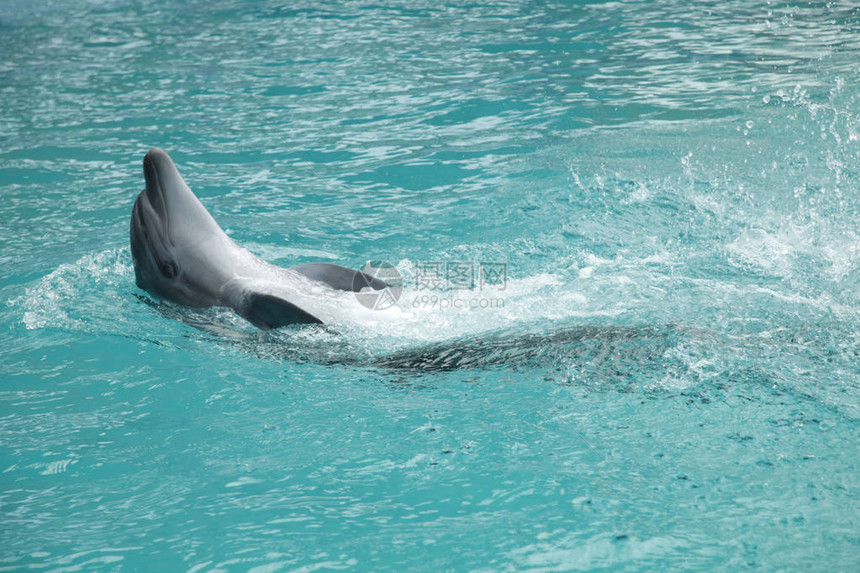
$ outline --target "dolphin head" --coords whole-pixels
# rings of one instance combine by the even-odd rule
[[[169,155],[161,148],[153,148],[144,157],[143,164],[146,187],[138,196],[133,207],[130,232],[131,249],[138,286],[156,295],[190,306],[209,306],[215,303],[213,292],[194,282],[201,273],[197,271],[201,264],[199,257],[189,256],[189,252],[207,252],[199,248],[200,244],[231,242],[183,180]]]

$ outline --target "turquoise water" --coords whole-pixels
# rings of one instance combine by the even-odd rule
[[[0,570],[303,571],[323,570],[526,571],[856,570],[860,561],[860,168],[860,10],[844,2],[384,2],[5,2],[0,3],[0,372]],[[152,145],[169,150],[189,184],[232,238],[266,260],[285,266],[321,260],[359,268],[368,260],[390,261],[407,280],[398,304],[404,320],[382,332],[359,323],[261,333],[227,310],[193,311],[159,303],[135,287],[127,238],[131,204],[143,185],[141,158]],[[507,270],[503,289],[452,288],[436,294],[440,301],[502,299],[486,309],[423,304],[418,275],[426,262],[499,263]]]

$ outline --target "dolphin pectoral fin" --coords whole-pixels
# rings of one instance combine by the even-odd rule
[[[321,324],[322,321],[295,305],[281,298],[267,294],[253,293],[247,296],[247,303],[240,314],[257,327],[264,329],[273,329],[292,324]]]
[[[364,288],[369,287],[375,290],[381,290],[390,285],[365,273],[330,263],[311,263],[290,268],[312,280],[322,282],[335,289],[352,292],[359,292]]]

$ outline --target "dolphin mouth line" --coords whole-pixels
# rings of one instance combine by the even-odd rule
[[[140,263],[144,260],[148,260],[165,276],[171,278],[178,275],[179,270],[175,262],[168,256],[169,250],[173,245],[169,235],[163,232],[167,222],[154,208],[146,191],[140,193],[134,204],[132,212],[131,239],[132,256],[134,261],[136,276],[140,279]]]
[[[141,279],[140,262],[147,260],[164,276],[170,278],[177,276],[179,272],[177,264],[171,259],[170,252],[173,247],[165,190],[162,184],[157,163],[159,158],[154,155],[153,149],[144,158],[143,165],[146,185],[135,201],[132,214],[132,254],[135,261],[135,269],[139,284]]]
[[[145,190],[146,198],[151,208],[160,219],[166,235],[169,241],[170,233],[170,222],[164,189],[161,183],[158,168],[150,152],[144,158],[144,167],[146,183]]]

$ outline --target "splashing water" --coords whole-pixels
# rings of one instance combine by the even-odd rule
[[[849,3],[697,2],[628,3],[424,2],[188,2],[144,7],[128,2],[11,2],[0,4],[0,281],[3,385],[0,389],[0,569],[103,570],[649,570],[853,570],[857,560],[857,426],[860,421],[860,136],[860,12]],[[391,262],[406,281],[393,321],[363,320],[262,332],[226,309],[192,310],[157,301],[135,287],[127,239],[131,202],[142,185],[140,157],[155,144],[171,152],[189,184],[233,239],[280,267],[324,260],[360,269],[367,260]],[[424,264],[504,265],[504,285],[423,289],[420,276]]]

